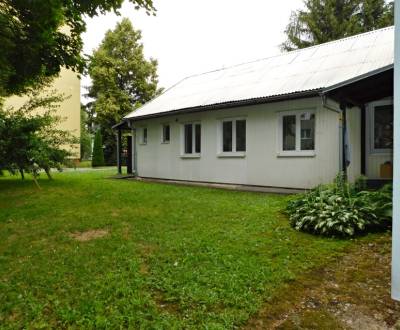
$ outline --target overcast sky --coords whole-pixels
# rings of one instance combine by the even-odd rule
[[[154,0],[157,13],[155,17],[149,16],[142,10],[136,11],[131,4],[126,1],[121,10],[121,17],[111,13],[91,19],[87,19],[87,31],[83,36],[85,54],[91,54],[93,49],[97,47],[103,38],[106,31],[115,27],[116,23],[124,17],[128,17],[136,29],[142,30],[142,40],[146,57],[152,57],[158,60],[159,86],[167,88],[187,76],[212,70],[231,65],[267,57],[279,53],[279,46],[285,39],[284,30],[289,20],[291,11],[302,7],[302,0],[281,0],[277,1],[257,0]],[[84,87],[91,83],[86,76],[82,81],[82,94],[86,92]]]

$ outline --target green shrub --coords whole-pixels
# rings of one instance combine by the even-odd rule
[[[104,158],[103,148],[102,137],[100,130],[97,130],[95,135],[94,142],[92,160],[92,167],[96,167],[103,166],[105,165]]]
[[[354,184],[349,184],[344,180],[343,175],[339,175],[332,184],[322,185],[304,194],[296,196],[293,200],[289,201],[287,208],[291,224],[295,229],[316,234],[328,236],[340,236],[349,237],[366,232],[387,229],[391,224],[392,194],[392,188],[390,184],[377,191],[365,191],[365,179],[360,179]]]

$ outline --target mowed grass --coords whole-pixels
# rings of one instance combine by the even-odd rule
[[[0,328],[7,328],[123,328],[160,329],[182,328],[227,329],[242,325],[261,308],[264,301],[278,295],[281,287],[309,269],[323,265],[354,242],[316,237],[291,230],[287,219],[282,213],[287,197],[282,196],[138,182],[130,180],[118,180],[106,179],[113,171],[55,174],[55,181],[39,180],[43,190],[38,190],[30,179],[23,182],[19,178],[7,177],[0,179]],[[108,234],[103,237],[81,242],[69,234],[97,229],[107,230]]]

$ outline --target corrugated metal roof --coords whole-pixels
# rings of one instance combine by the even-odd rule
[[[256,99],[265,99],[309,91],[327,89],[338,84],[394,64],[394,26],[303,49],[281,54],[276,56],[248,63],[241,64],[218,70],[188,77],[184,79],[124,118],[134,118],[160,115],[173,111],[212,106],[212,105]]]

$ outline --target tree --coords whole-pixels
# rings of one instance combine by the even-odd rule
[[[91,135],[88,128],[87,121],[88,121],[87,114],[85,110],[85,106],[81,104],[81,113],[80,120],[81,118],[80,131],[80,142],[81,158],[82,160],[86,160],[91,158]]]
[[[385,0],[304,0],[305,9],[292,12],[290,21],[285,31],[287,39],[280,47],[286,51],[303,48],[327,42],[384,27],[389,26],[394,24],[394,5],[393,1],[386,3]]]
[[[40,90],[31,93],[27,102],[21,107],[17,109],[10,107],[6,108],[3,104],[0,104],[0,171],[7,170],[14,174],[19,172],[24,179],[24,172],[31,173],[37,185],[37,178],[40,170],[44,170],[49,178],[51,179],[50,169],[55,168],[61,170],[62,165],[68,163],[68,158],[72,154],[65,148],[77,142],[70,132],[60,130],[57,127],[61,121],[61,117],[56,114],[60,102],[64,101],[65,97],[54,92],[47,94],[40,94]]]
[[[85,58],[81,55],[82,45],[81,33],[85,31],[86,27],[84,16],[91,17],[110,11],[118,12],[124,0],[94,0],[90,1],[48,0],[25,1],[17,0],[1,0],[0,5],[0,42],[1,46],[0,59],[0,96],[25,93],[28,89],[40,86],[59,73],[61,67],[70,68],[78,72],[82,73],[85,67]],[[136,5],[136,9],[143,8],[149,13],[154,13],[153,0],[128,0]]]
[[[93,150],[92,163],[92,167],[98,167],[103,166],[105,165],[104,158],[103,149],[103,145],[101,131],[97,130],[95,135],[94,142]]]
[[[143,53],[143,46],[140,42],[141,38],[141,32],[134,29],[129,19],[124,18],[113,31],[109,30],[98,49],[93,52],[88,71],[92,80],[92,84],[88,90],[88,95],[95,100],[91,105],[92,109],[95,113],[95,123],[100,126],[105,147],[105,158],[107,164],[115,164],[116,146],[115,132],[112,131],[112,126],[120,122],[124,116],[152,98],[160,92],[157,88],[158,81],[157,70],[157,61],[153,59],[146,60]]]

